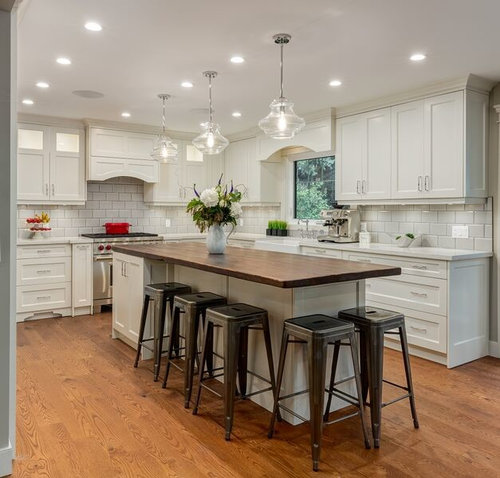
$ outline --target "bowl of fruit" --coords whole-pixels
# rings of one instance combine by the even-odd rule
[[[27,226],[33,237],[35,237],[39,234],[42,237],[47,237],[50,233],[51,229],[50,224],[50,217],[47,213],[43,212],[39,216],[38,214],[33,217],[26,219]]]

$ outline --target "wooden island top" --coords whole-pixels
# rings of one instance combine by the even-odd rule
[[[397,267],[363,263],[323,257],[319,258],[303,255],[234,247],[228,246],[225,253],[220,255],[214,255],[208,254],[205,244],[192,242],[169,243],[119,246],[113,246],[113,251],[125,254],[179,265],[267,285],[283,288],[293,288],[360,280],[368,278],[397,275],[401,275],[401,269]]]

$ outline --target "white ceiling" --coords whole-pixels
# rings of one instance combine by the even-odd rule
[[[200,72],[211,68],[220,72],[213,86],[216,118],[225,134],[254,127],[259,119],[267,114],[270,101],[278,95],[279,49],[271,40],[273,33],[286,32],[292,34],[292,41],[285,49],[285,95],[295,102],[296,113],[304,114],[325,108],[346,105],[473,73],[494,80],[500,80],[500,0],[249,0],[25,0],[19,26],[19,99],[33,98],[34,106],[18,105],[21,112],[76,118],[92,118],[122,121],[121,111],[130,111],[133,123],[158,124],[160,120],[160,101],[155,97],[159,92],[174,95],[168,104],[167,121],[169,129],[196,131],[206,116],[196,109],[207,108],[207,85]],[[97,90],[105,95],[100,99],[82,99],[71,94],[72,90]],[[98,33],[88,32],[82,25],[91,20],[101,23],[104,29]],[[416,51],[429,55],[425,62],[413,63],[407,58]],[[246,62],[240,65],[231,64],[228,59],[235,54],[244,55]],[[59,56],[71,57],[72,65],[63,67],[54,61]],[[190,90],[179,86],[182,80],[192,80],[196,86]],[[35,83],[42,80],[51,84],[47,91],[36,88]],[[342,87],[332,88],[327,82],[337,78],[343,81]],[[239,120],[230,116],[235,109],[244,114]]]

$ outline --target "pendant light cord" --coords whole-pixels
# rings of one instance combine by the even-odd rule
[[[212,123],[213,121],[213,115],[212,96],[212,76],[210,76],[208,77],[209,81],[209,122]]]
[[[165,96],[163,96],[162,101],[162,130],[163,134],[165,134],[166,126],[166,117],[165,113],[166,107],[166,103],[165,105],[166,100]]]
[[[284,46],[282,42],[280,45],[280,98],[283,98],[283,86],[284,82],[283,77],[283,48]]]

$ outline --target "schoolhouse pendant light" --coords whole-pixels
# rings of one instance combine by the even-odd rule
[[[177,146],[166,133],[166,127],[165,104],[170,97],[168,94],[158,94],[158,96],[162,101],[162,132],[157,137],[155,141],[153,150],[151,154],[151,157],[161,162],[169,163],[173,163],[177,162],[178,151],[177,150]]]
[[[206,71],[202,73],[204,77],[208,78],[209,86],[209,121],[201,124],[202,130],[203,130],[201,134],[192,141],[193,145],[202,153],[208,155],[220,154],[228,145],[229,141],[221,134],[219,125],[213,121],[212,89],[212,79],[217,76],[217,72],[213,71]]]
[[[276,139],[292,139],[305,125],[304,119],[296,115],[293,109],[293,103],[288,100],[284,95],[283,90],[283,51],[284,45],[288,44],[292,35],[281,33],[273,36],[274,42],[280,46],[280,94],[279,98],[273,100],[270,106],[271,111],[266,117],[259,121],[259,127],[270,137]]]

